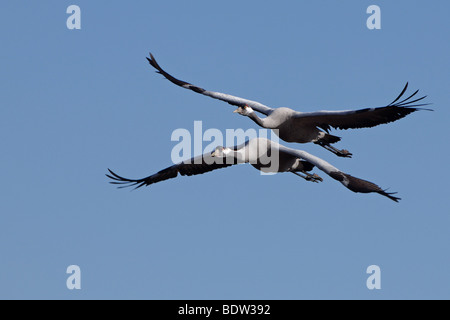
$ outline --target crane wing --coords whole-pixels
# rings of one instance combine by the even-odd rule
[[[202,88],[189,83],[178,79],[174,77],[161,68],[152,54],[150,52],[150,58],[146,58],[150,64],[152,66],[156,69],[158,73],[162,74],[166,79],[179,86],[210,97],[216,99],[224,101],[232,105],[244,107],[246,105],[263,114],[268,115],[273,111],[273,109],[258,102],[246,99],[223,93],[211,91],[206,90]]]
[[[427,109],[417,108],[429,104],[417,103],[427,97],[413,98],[418,92],[418,90],[408,97],[400,101],[408,86],[407,82],[405,87],[397,98],[387,106],[375,108],[367,108],[358,110],[336,111],[298,112],[295,117],[297,125],[313,125],[321,128],[328,132],[331,127],[338,129],[345,129],[368,128],[392,122],[401,119],[409,114],[419,110],[431,110]]]

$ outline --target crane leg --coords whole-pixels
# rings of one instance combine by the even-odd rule
[[[314,182],[319,183],[317,182],[322,182],[323,180],[319,175],[315,174],[310,174],[306,172],[303,171],[301,172],[305,174],[303,175],[297,172],[291,171],[294,174],[308,181]]]
[[[345,157],[350,158],[352,157],[352,153],[351,153],[347,150],[344,149],[340,150],[334,147],[329,144],[326,144],[322,142],[319,141],[315,143],[321,146],[327,150],[330,151],[340,157]]]

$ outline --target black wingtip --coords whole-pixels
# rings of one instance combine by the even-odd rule
[[[162,69],[159,65],[154,57],[151,53],[149,53],[150,57],[146,57],[147,60],[152,67],[156,69],[156,72],[161,74],[168,80],[177,85],[193,91],[199,93],[203,94],[206,90],[174,77]]]
[[[112,169],[107,168],[110,174],[105,174],[105,176],[112,180],[114,180],[109,182],[111,184],[118,185],[118,188],[124,188],[132,186],[134,186],[137,184],[141,183],[143,181],[138,180],[128,179],[120,176],[111,170]]]
[[[341,172],[333,172],[329,174],[332,178],[337,180],[344,184],[347,188],[354,192],[361,193],[377,193],[397,202],[402,199],[393,195],[397,192],[390,192],[392,193],[387,192],[387,189],[382,189],[377,185],[369,181],[354,177],[348,174]]]
[[[411,95],[404,99],[400,101],[399,100],[405,93],[408,87],[408,81],[405,86],[399,95],[388,105],[386,106],[391,107],[396,107],[400,108],[414,110],[410,112],[421,110],[430,110],[431,112],[431,109],[418,108],[418,107],[427,106],[431,104],[429,103],[418,103],[418,102],[423,100],[423,99],[427,98],[427,95],[411,100],[414,96],[415,97],[419,90],[414,91]]]
[[[407,90],[408,86],[409,83],[407,82],[405,86],[401,92],[397,97],[397,98],[392,101],[389,105],[393,105],[396,102],[402,97],[406,90]]]
[[[161,68],[156,61],[156,60],[152,54],[153,53],[149,52],[150,59],[149,57],[146,57],[146,58],[150,65],[154,67],[155,69],[160,70],[161,70]]]
[[[402,199],[393,195],[397,194],[397,192],[385,192],[388,190],[384,190],[377,192],[382,195],[387,197],[397,203]]]

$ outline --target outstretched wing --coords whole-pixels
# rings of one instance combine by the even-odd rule
[[[273,109],[258,102],[245,99],[227,94],[212,91],[208,91],[204,89],[184,81],[178,79],[169,74],[160,67],[153,56],[150,52],[150,58],[146,58],[152,67],[156,68],[158,73],[162,74],[166,79],[179,86],[210,97],[216,99],[224,101],[232,105],[244,107],[246,105],[263,114],[268,115],[273,111]]]
[[[289,153],[298,157],[310,163],[318,168],[334,179],[342,183],[345,187],[354,192],[359,193],[377,193],[381,195],[385,196],[394,201],[397,202],[402,199],[394,196],[395,192],[393,193],[389,193],[384,190],[374,183],[361,179],[352,176],[341,171],[324,160],[319,158],[304,151],[288,148],[289,147],[280,146],[280,151]]]
[[[384,190],[374,183],[369,181],[357,178],[345,173],[341,172],[333,172],[328,174],[334,179],[339,181],[352,191],[358,193],[377,193],[386,197],[398,203],[401,198],[394,196],[397,192],[388,192]]]
[[[107,177],[113,180],[109,183],[119,185],[120,188],[135,186],[135,189],[177,177],[178,175],[187,176],[197,175],[234,165],[238,163],[234,158],[224,158],[212,157],[211,154],[205,154],[169,167],[147,177],[139,179],[130,179],[120,176],[109,169],[108,170],[110,174],[106,174]]]
[[[408,97],[400,101],[408,86],[407,82],[405,87],[397,98],[387,106],[375,108],[367,108],[358,110],[340,111],[329,111],[309,112],[305,113],[299,112],[295,116],[297,125],[303,125],[316,126],[321,128],[328,132],[331,127],[338,129],[346,129],[367,128],[392,122],[401,119],[409,114],[419,110],[431,110],[427,109],[417,108],[429,104],[417,103],[427,97],[425,96],[413,99],[419,90],[416,91]]]

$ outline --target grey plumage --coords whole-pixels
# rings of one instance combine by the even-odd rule
[[[397,203],[401,199],[393,195],[396,193],[388,193],[377,185],[371,182],[354,177],[343,172],[333,166],[327,162],[304,151],[290,148],[280,145],[278,143],[262,138],[256,138],[250,140],[243,144],[232,148],[217,147],[214,152],[205,154],[171,166],[145,178],[137,179],[130,179],[120,176],[109,169],[109,174],[105,175],[112,180],[110,183],[119,185],[119,187],[125,187],[134,186],[138,188],[174,178],[179,174],[183,176],[196,175],[242,163],[249,163],[257,169],[266,172],[290,172],[300,176],[306,180],[316,182],[324,180],[316,174],[310,174],[309,171],[316,167],[324,172],[332,178],[340,182],[346,187],[354,192],[365,193],[378,193],[389,198]]]
[[[248,117],[262,127],[275,130],[281,139],[287,142],[307,143],[312,142],[319,145],[341,157],[351,157],[351,153],[346,150],[339,150],[331,145],[342,139],[329,133],[331,129],[349,129],[368,128],[398,120],[417,110],[430,110],[418,108],[428,104],[418,103],[427,96],[423,96],[412,100],[417,94],[418,90],[408,97],[401,100],[407,90],[408,82],[396,99],[384,107],[372,108],[366,108],[358,110],[334,111],[300,112],[287,108],[271,108],[255,101],[249,100],[226,94],[207,90],[176,78],[171,75],[161,68],[151,53],[148,61],[157,71],[174,84],[201,94],[224,101],[239,108],[235,112]],[[252,111],[254,110],[267,116],[266,118],[261,118]]]

